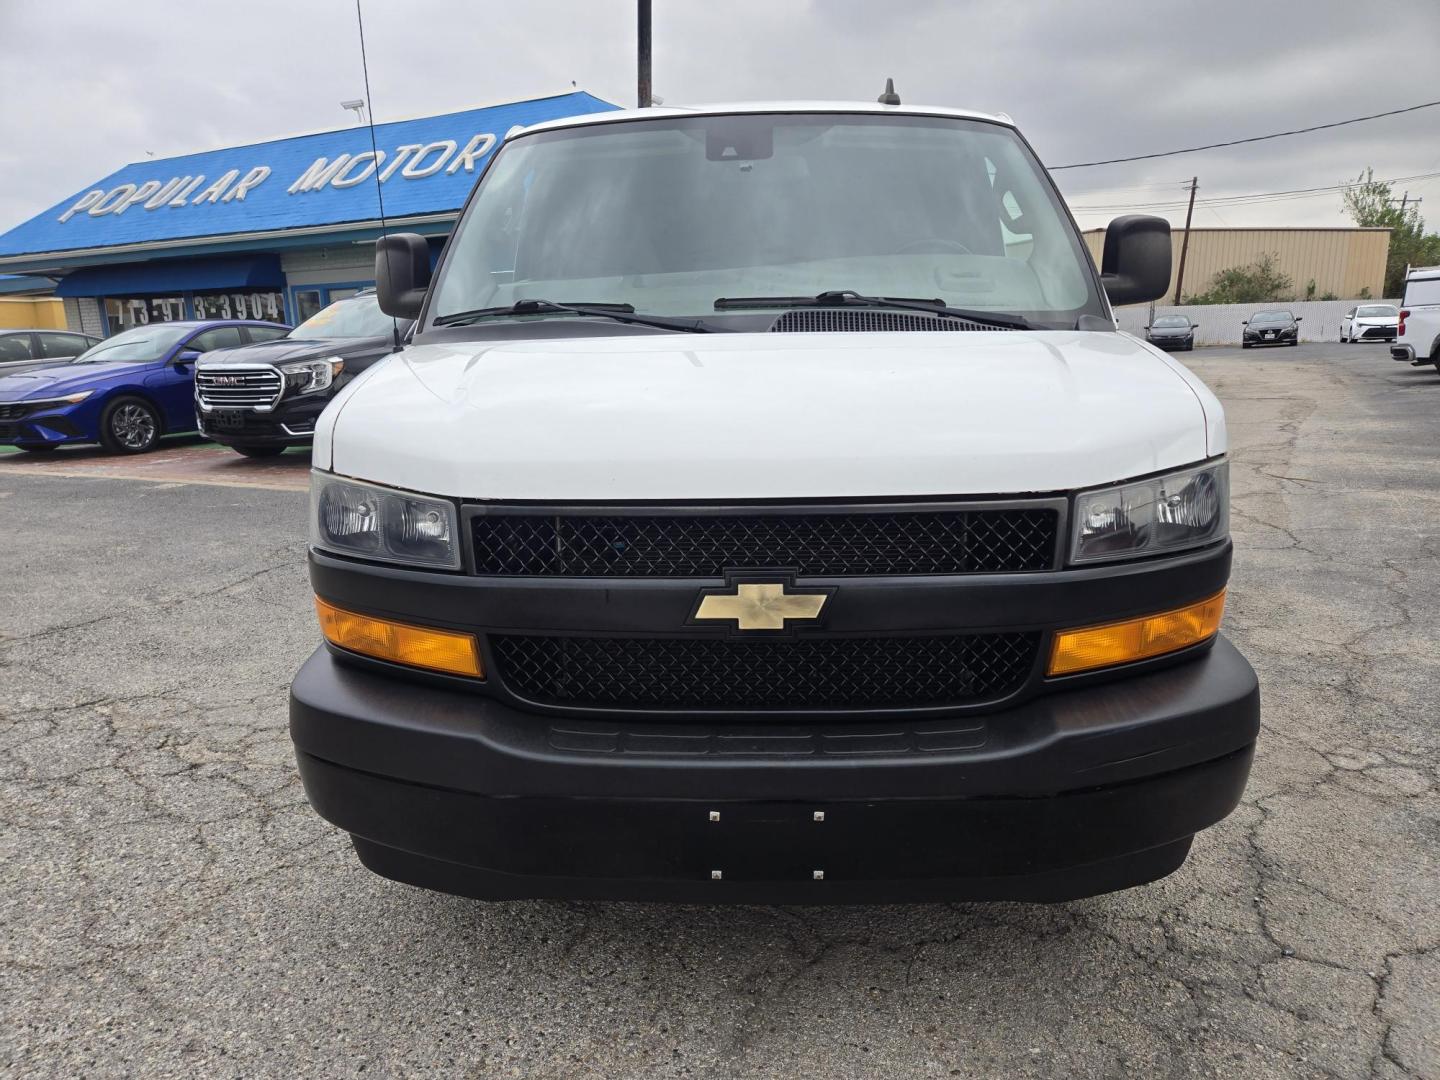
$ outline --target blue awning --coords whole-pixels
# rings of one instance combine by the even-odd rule
[[[283,288],[285,281],[278,256],[271,254],[200,259],[176,259],[130,264],[119,264],[82,268],[63,277],[55,288],[55,295],[61,297],[150,296],[233,288]]]

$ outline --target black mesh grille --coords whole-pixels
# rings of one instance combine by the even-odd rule
[[[714,638],[589,638],[492,634],[490,641],[499,676],[514,695],[542,704],[623,709],[774,710],[809,708],[881,709],[970,704],[1002,697],[1021,687],[1032,667],[1039,639],[1035,633],[749,641]]]
[[[939,511],[744,515],[715,514],[635,516],[477,514],[472,521],[476,573],[491,575],[522,576],[715,577],[736,569],[787,569],[802,575],[906,575],[1037,571],[1052,568],[1056,550],[1057,512],[1051,507]]]
[[[11,404],[0,404],[0,420],[14,420],[19,419],[27,415],[35,409],[34,405],[27,403],[13,403]]]
[[[938,331],[943,332],[1007,330],[1011,328],[986,325],[955,317],[939,317],[917,312],[886,310],[829,309],[818,308],[787,311],[781,315],[771,327],[770,332],[853,332]]]

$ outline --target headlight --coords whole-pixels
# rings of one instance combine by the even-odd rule
[[[1228,535],[1228,462],[1222,461],[1201,467],[1193,468],[1123,485],[1081,493],[1076,496],[1070,560],[1073,564],[1160,554],[1204,545]]]
[[[284,373],[287,389],[302,394],[317,392],[328,389],[344,367],[344,359],[337,357],[281,365],[280,370]]]
[[[311,542],[315,548],[360,558],[449,569],[461,568],[456,509],[454,503],[336,477],[314,470],[311,488]]]
[[[57,400],[65,403],[72,404],[78,403],[86,399],[93,394],[94,390],[87,390],[67,395]]]

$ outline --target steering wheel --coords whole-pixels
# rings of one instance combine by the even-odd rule
[[[910,242],[897,249],[896,254],[927,253],[937,253],[947,251],[963,254],[975,254],[970,248],[961,242],[938,237],[931,237]]]

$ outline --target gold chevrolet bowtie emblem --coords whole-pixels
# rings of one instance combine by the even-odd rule
[[[695,619],[733,620],[740,630],[783,630],[787,619],[815,619],[827,600],[827,594],[787,594],[780,583],[738,584],[735,595],[712,594],[704,597],[695,614]]]

